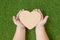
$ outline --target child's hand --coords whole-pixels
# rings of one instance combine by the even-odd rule
[[[43,16],[40,10],[38,9],[35,10],[41,14],[41,19],[37,26],[36,27],[36,40],[49,40],[49,39],[45,30],[44,25],[47,21],[48,17],[49,16],[45,16],[45,18],[43,18]]]
[[[44,16],[46,17],[44,19],[43,16],[42,12],[38,9],[35,10],[41,14],[41,19],[37,26],[35,27],[38,28],[42,26],[45,26],[43,25],[47,22],[48,16]]]
[[[20,10],[16,16],[13,16],[13,21],[17,26],[15,34],[13,40],[25,40],[25,31],[26,33],[24,25],[20,22],[19,16],[20,12],[24,11],[25,10]]]
[[[20,10],[16,16],[13,16],[13,21],[16,25],[21,27],[24,26],[20,21],[19,18],[20,11],[21,12],[24,10]]]

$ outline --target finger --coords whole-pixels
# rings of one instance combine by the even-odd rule
[[[32,11],[36,11],[41,14],[41,19],[43,19],[43,15],[40,9],[35,9]]]
[[[44,21],[43,19],[44,24],[47,22],[48,16],[45,16]]]
[[[24,11],[24,9],[21,10]]]
[[[40,9],[38,9],[38,11],[41,15],[41,19],[43,19],[43,15]]]
[[[21,10],[17,13],[16,18],[18,21],[19,17],[19,16],[22,10]]]
[[[16,16],[19,17],[17,16],[21,13],[21,9],[17,14]]]
[[[20,10],[17,14],[16,19],[18,19],[21,12],[25,10],[24,9]]]
[[[34,9],[33,12],[36,12],[37,10],[38,9]]]
[[[40,9],[36,10],[40,13],[42,13]]]
[[[36,11],[39,9],[34,9]]]
[[[15,16],[13,16],[13,17],[13,21],[15,24],[16,20]]]

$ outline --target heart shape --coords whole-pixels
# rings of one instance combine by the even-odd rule
[[[19,15],[19,18],[22,23],[25,27],[29,29],[33,29],[40,21],[41,20],[41,16],[39,12],[32,10],[34,11],[30,12],[26,10],[22,11],[21,11]]]

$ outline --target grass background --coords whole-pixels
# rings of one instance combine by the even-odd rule
[[[60,40],[60,0],[0,0],[0,40],[12,40],[16,29],[16,27],[12,20],[12,16],[17,14],[17,12],[21,9],[25,9],[31,11],[36,8],[42,9],[41,10],[44,16],[46,15],[50,16],[49,17],[48,21],[45,26],[47,34],[48,34],[50,40]],[[26,40],[36,40],[35,31],[35,29],[29,30],[27,28],[26,33]]]

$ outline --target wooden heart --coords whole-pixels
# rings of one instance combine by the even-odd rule
[[[40,21],[41,17],[40,13],[39,13],[36,11],[28,12],[30,11],[25,10],[21,12],[20,13],[19,18],[22,23],[26,28],[31,29],[35,27]]]

